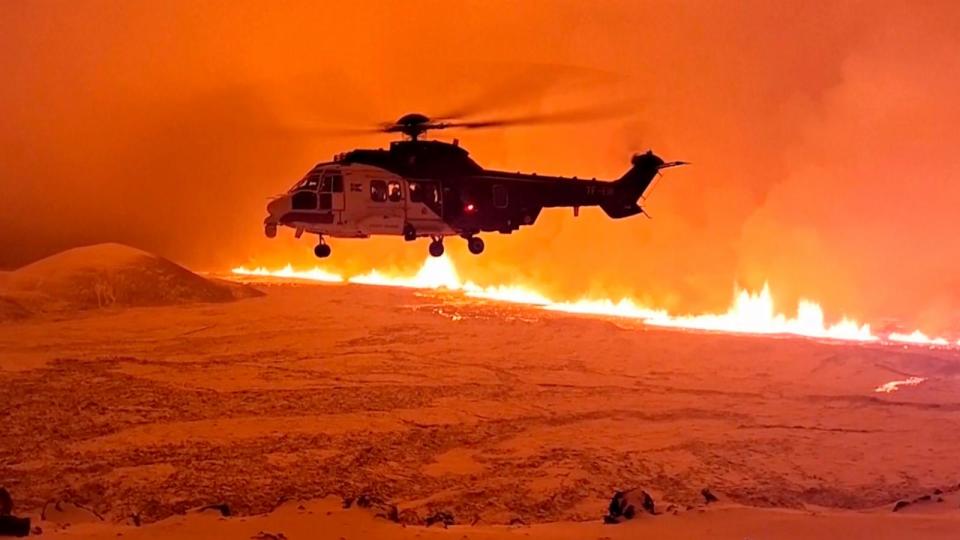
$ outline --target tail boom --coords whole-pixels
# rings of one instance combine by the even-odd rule
[[[666,163],[651,151],[633,156],[631,169],[619,179],[613,182],[614,186],[614,192],[608,200],[600,204],[601,207],[608,216],[614,219],[619,219],[642,213],[643,209],[638,203],[639,199],[646,193],[661,169],[685,164],[685,162],[678,161]]]

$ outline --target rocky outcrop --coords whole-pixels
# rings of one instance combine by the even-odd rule
[[[451,513],[444,511],[439,511],[425,518],[424,522],[426,526],[441,525],[445,528],[454,524],[455,522],[454,517]]]
[[[362,494],[354,498],[350,497],[344,498],[342,507],[346,509],[354,505],[358,508],[366,509],[372,512],[375,517],[385,519],[396,523],[400,523],[400,515],[396,506],[390,503],[378,496],[369,494]]]
[[[13,507],[13,501],[9,492],[4,488],[0,486],[0,536],[10,536],[21,537],[29,535],[31,531],[31,520],[28,518],[21,518],[12,515]]]
[[[608,507],[608,514],[603,518],[605,523],[612,524],[618,523],[635,518],[639,514],[644,513],[652,515],[656,515],[655,502],[652,496],[646,491],[640,488],[623,491],[616,491]]]
[[[197,512],[214,512],[219,513],[223,517],[229,517],[232,515],[232,511],[230,507],[227,503],[217,503],[213,504],[206,505],[197,509]]]

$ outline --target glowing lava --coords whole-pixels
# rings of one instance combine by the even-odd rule
[[[914,333],[905,334],[894,332],[890,334],[887,339],[896,342],[912,344],[922,344],[942,346],[946,346],[950,343],[944,338],[933,338],[929,337],[919,330],[912,332]]]
[[[427,289],[438,289],[443,288],[451,290],[460,290],[462,286],[459,276],[451,260],[445,256],[440,257],[428,257],[417,273],[409,277],[403,276],[389,275],[377,270],[361,275],[348,278],[350,283],[369,285],[394,286]]]
[[[663,320],[653,319],[646,322],[656,325],[717,331],[774,334],[791,334],[809,337],[861,341],[873,341],[879,339],[871,333],[869,324],[861,324],[845,317],[835,324],[827,325],[822,309],[817,303],[807,300],[800,300],[798,304],[797,315],[791,319],[775,312],[773,298],[766,283],[760,293],[751,294],[747,291],[738,291],[733,305],[726,313],[718,315],[701,315],[681,317],[667,317]]]
[[[898,390],[900,386],[915,386],[925,381],[927,379],[920,377],[910,377],[907,379],[888,382],[874,389],[874,392],[881,393],[890,393]]]
[[[717,314],[672,315],[665,311],[639,305],[630,299],[615,301],[608,299],[583,299],[572,302],[558,302],[528,287],[509,285],[481,286],[469,281],[462,280],[453,263],[447,256],[437,257],[429,257],[413,276],[375,270],[365,274],[349,277],[346,281],[357,284],[457,291],[471,297],[506,302],[539,306],[543,309],[570,313],[638,319],[649,325],[685,329],[737,333],[766,334],[785,334],[816,338],[862,342],[881,341],[919,345],[948,346],[949,342],[943,338],[930,338],[918,330],[910,334],[892,333],[883,339],[873,334],[869,325],[845,317],[828,325],[823,311],[818,303],[808,300],[799,300],[796,316],[791,317],[776,312],[770,288],[766,285],[758,293],[737,289],[732,306],[725,312]],[[300,272],[289,265],[277,272],[261,268],[250,270],[241,267],[233,270],[234,274],[312,280],[330,282],[343,282],[344,277],[316,268]]]
[[[259,267],[252,269],[248,269],[242,266],[232,269],[232,274],[250,276],[273,277],[337,283],[345,281],[343,277],[337,274],[331,273],[318,267],[308,270],[294,270],[292,265],[288,265],[283,268],[278,270],[269,270],[263,267]]]

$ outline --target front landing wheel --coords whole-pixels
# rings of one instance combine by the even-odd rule
[[[329,245],[321,243],[314,247],[314,252],[317,258],[324,258],[329,257],[332,251]]]
[[[444,251],[444,247],[441,239],[437,239],[432,241],[429,247],[429,252],[431,256],[435,257],[439,257],[443,255]]]

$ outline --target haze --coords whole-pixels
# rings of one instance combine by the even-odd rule
[[[956,209],[960,203],[956,96],[960,90],[960,10],[954,2],[925,2],[920,13],[909,3],[712,2],[664,3],[606,2],[346,3],[341,6],[304,2],[36,2],[0,3],[0,255],[0,267],[11,268],[68,247],[106,241],[127,242],[197,268],[222,269],[245,262],[313,264],[309,240],[263,239],[261,224],[267,197],[290,187],[312,164],[354,147],[384,147],[390,137],[305,135],[312,126],[365,126],[413,111],[437,112],[480,100],[495,113],[551,112],[586,104],[627,103],[631,115],[584,125],[452,133],[484,167],[611,178],[627,170],[631,153],[651,148],[666,158],[693,161],[694,166],[666,174],[646,206],[655,219],[608,220],[600,211],[546,212],[536,226],[510,236],[487,236],[487,253],[476,259],[459,246],[452,254],[467,273],[494,280],[508,275],[572,297],[593,290],[632,295],[675,311],[725,307],[734,283],[756,288],[768,280],[786,305],[801,296],[819,299],[828,312],[872,320],[898,319],[934,331],[957,327],[960,292]],[[336,242],[336,265],[355,268],[420,264],[427,246],[380,239]]]

